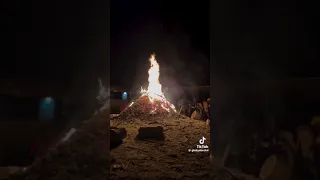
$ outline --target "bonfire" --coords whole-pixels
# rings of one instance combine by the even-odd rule
[[[135,117],[151,116],[155,114],[160,115],[168,115],[172,114],[176,112],[175,106],[168,101],[162,91],[162,86],[159,81],[160,71],[160,67],[153,53],[149,59],[150,65],[148,72],[148,86],[146,90],[141,87],[141,96],[129,105],[125,110],[120,113],[120,117],[125,119]]]

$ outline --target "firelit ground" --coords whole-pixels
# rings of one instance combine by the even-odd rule
[[[137,118],[122,120],[120,116],[110,122],[111,127],[124,128],[127,130],[127,136],[124,140],[123,144],[111,151],[110,155],[115,161],[113,165],[111,165],[110,178],[112,180],[117,180],[121,179],[126,180],[141,180],[145,179],[152,180],[166,179],[167,180],[171,179],[180,180],[209,179],[210,158],[209,152],[188,152],[188,149],[196,149],[197,145],[199,145],[199,141],[203,136],[207,139],[205,144],[209,145],[210,139],[210,134],[209,127],[202,121],[193,120],[189,118],[176,116],[160,118],[155,118],[156,115],[148,121],[145,119],[141,120]],[[141,127],[149,127],[147,126],[153,127],[158,126],[162,126],[164,130],[165,140],[163,141],[140,141],[134,139],[138,134],[138,129]]]

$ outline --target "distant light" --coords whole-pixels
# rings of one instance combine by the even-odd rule
[[[42,99],[39,105],[39,119],[52,120],[54,117],[55,110],[55,106],[54,99],[51,97],[46,97]]]
[[[47,103],[52,102],[54,100],[50,97],[46,97],[45,99],[44,97],[44,101]]]
[[[127,92],[124,92],[122,95],[122,100],[127,100]]]

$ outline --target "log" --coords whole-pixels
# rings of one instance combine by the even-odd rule
[[[139,133],[136,138],[138,140],[157,140],[161,141],[165,139],[163,131],[163,127],[159,126],[155,127],[140,127],[138,131],[139,131]]]
[[[206,125],[210,127],[210,119],[207,119],[206,121]]]
[[[192,114],[191,117],[191,119],[200,120],[201,120],[201,113],[195,110]]]
[[[203,101],[202,105],[203,103],[203,107],[204,111],[208,111],[209,106],[207,101]]]

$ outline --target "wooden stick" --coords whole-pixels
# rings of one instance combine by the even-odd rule
[[[181,106],[179,111],[179,115],[180,115],[182,110],[182,106]]]

